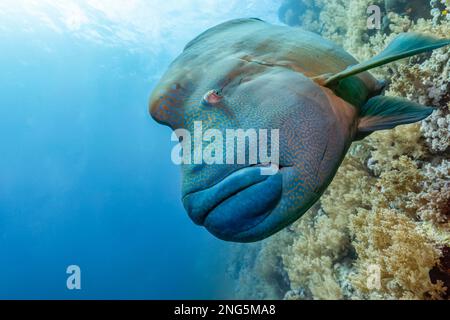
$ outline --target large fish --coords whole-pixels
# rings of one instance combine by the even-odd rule
[[[190,42],[179,57],[172,63],[151,96],[150,113],[155,120],[176,130],[182,128],[193,131],[195,121],[202,121],[203,130],[212,129],[279,129],[279,171],[273,175],[262,175],[258,166],[248,164],[182,164],[182,201],[189,215],[195,223],[205,226],[215,236],[228,241],[249,242],[261,240],[284,228],[302,216],[320,197],[332,180],[352,142],[368,135],[372,132],[422,120],[431,114],[434,109],[399,98],[380,96],[383,86],[367,70],[396,60],[442,47],[450,42],[412,33],[401,34],[381,53],[362,64],[337,45],[315,34],[296,28],[272,25],[258,19],[237,19],[211,28]]]

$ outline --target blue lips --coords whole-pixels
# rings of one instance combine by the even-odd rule
[[[218,237],[227,240],[232,240],[233,236],[239,233],[250,229],[262,221],[278,203],[281,197],[282,189],[282,176],[280,172],[272,176],[267,176],[261,175],[261,167],[247,167],[233,173],[215,185],[207,189],[187,195],[183,198],[183,203],[189,215],[194,222],[199,225],[203,225],[212,233]]]

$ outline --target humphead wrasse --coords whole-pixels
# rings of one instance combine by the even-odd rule
[[[277,232],[300,218],[320,197],[332,180],[352,142],[362,138],[377,130],[391,129],[398,125],[419,121],[430,115],[434,109],[400,98],[382,96],[383,83],[374,78],[367,70],[400,59],[448,45],[450,41],[412,33],[401,34],[380,54],[365,62],[361,63],[337,45],[315,34],[296,28],[272,25],[258,19],[237,19],[211,28],[190,42],[179,57],[172,63],[151,96],[150,113],[155,120],[176,130],[182,128],[193,132],[194,122],[201,121],[204,129],[279,129],[279,171],[273,175],[260,175],[260,165],[240,164],[182,164],[182,202],[193,222],[207,228],[212,234],[227,241],[248,242],[261,240]]]

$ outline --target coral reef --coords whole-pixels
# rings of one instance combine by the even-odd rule
[[[404,97],[436,108],[435,112],[422,123],[397,127],[393,130],[377,132],[352,145],[334,180],[318,204],[291,226],[271,238],[251,247],[240,245],[235,257],[239,260],[232,264],[240,284],[240,298],[314,299],[448,299],[450,288],[450,90],[450,49],[444,48],[436,51],[376,69],[373,74],[388,81],[386,95]],[[291,25],[297,24],[338,43],[361,61],[378,53],[400,32],[413,31],[445,37],[450,33],[450,0],[438,0],[413,2],[401,1],[286,0],[280,10],[280,19]],[[377,31],[367,29],[367,7],[375,3],[383,7],[385,27]]]
[[[430,18],[432,13],[428,10],[424,9],[423,4],[427,5],[425,0],[385,0],[384,3],[386,12],[394,12],[401,15],[408,15],[411,19],[416,20],[420,18]]]
[[[393,209],[384,209],[370,210],[360,209],[358,213],[350,218],[350,233],[354,238],[352,243],[356,250],[358,259],[353,264],[353,272],[350,276],[350,281],[354,288],[358,298],[383,299],[411,299],[440,298],[445,292],[443,282],[439,280],[433,285],[429,275],[430,270],[436,265],[440,254],[439,250],[435,247],[433,242],[424,235],[412,220]],[[374,270],[379,273],[378,283],[370,283],[369,279]]]

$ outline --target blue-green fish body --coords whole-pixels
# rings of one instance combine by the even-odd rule
[[[246,164],[186,164],[182,165],[183,179],[183,204],[194,222],[205,227],[216,236],[224,240],[244,242],[260,240],[282,229],[302,216],[320,197],[333,178],[351,143],[377,130],[393,128],[397,125],[418,121],[431,114],[432,109],[403,99],[380,96],[382,84],[366,71],[386,63],[449,44],[449,40],[440,40],[415,34],[402,34],[379,55],[362,64],[337,45],[315,34],[296,28],[272,25],[258,19],[238,19],[216,26],[191,41],[180,56],[173,62],[153,93],[150,102],[150,112],[154,119],[176,130],[182,128],[193,131],[194,122],[201,121],[204,129],[279,129],[280,170],[272,176],[261,176],[259,167]]]

